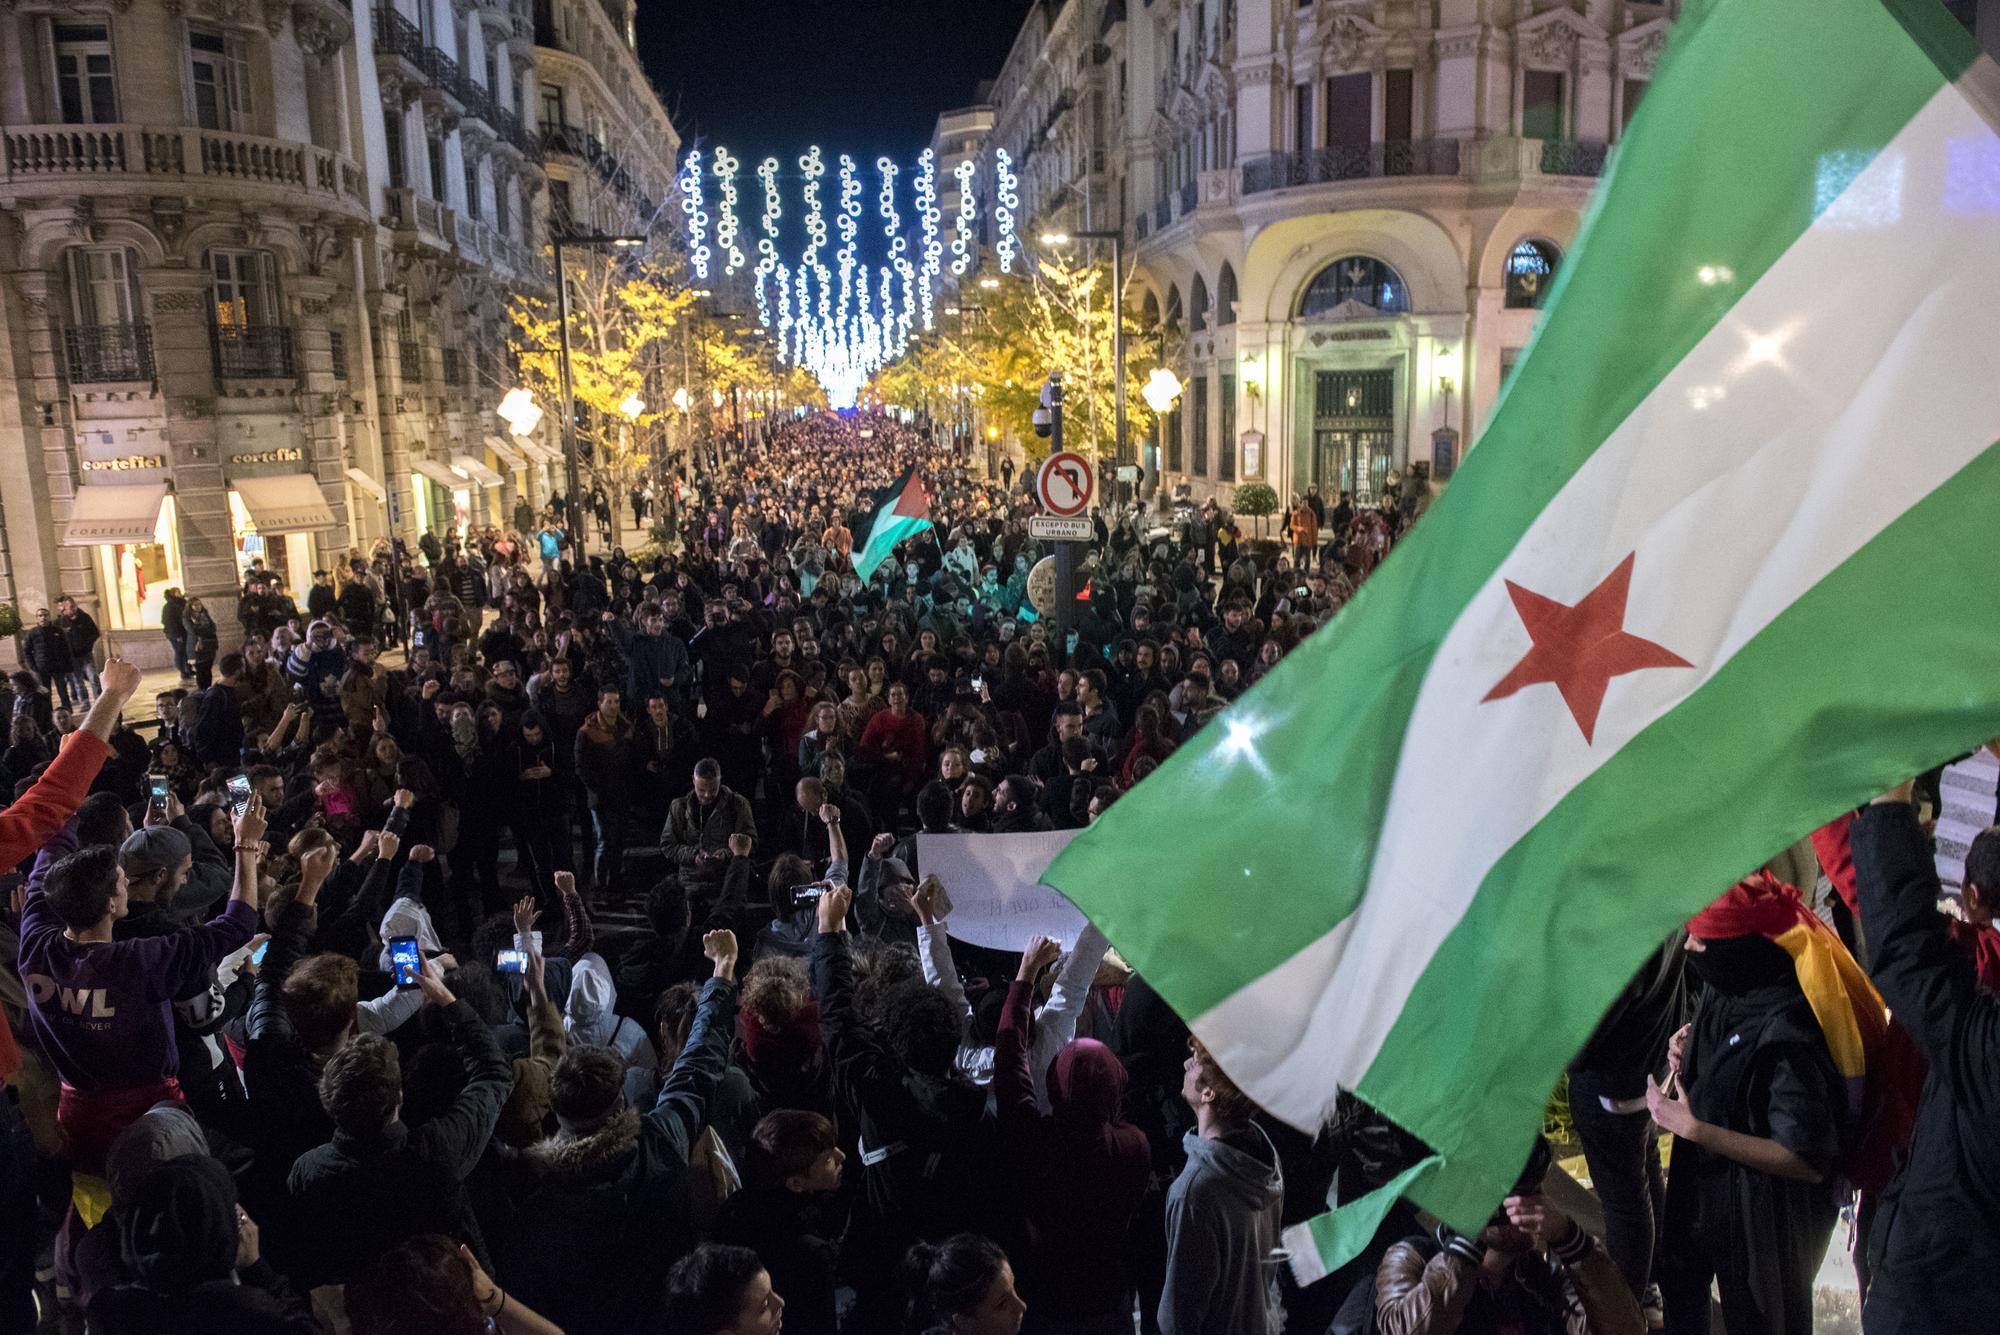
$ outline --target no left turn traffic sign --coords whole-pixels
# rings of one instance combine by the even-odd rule
[[[1041,465],[1036,478],[1036,491],[1039,502],[1046,512],[1059,516],[1076,516],[1085,512],[1094,494],[1094,475],[1088,460],[1078,454],[1066,451],[1053,454]]]

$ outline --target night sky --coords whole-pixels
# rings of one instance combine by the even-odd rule
[[[748,165],[774,152],[790,163],[811,143],[821,143],[830,158],[846,151],[867,164],[883,152],[908,165],[928,142],[938,112],[972,103],[978,82],[995,76],[1033,0],[653,0],[639,8],[638,33],[641,56],[687,146],[711,149],[718,141]]]

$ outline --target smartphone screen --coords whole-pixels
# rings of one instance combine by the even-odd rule
[[[232,816],[240,818],[247,808],[251,795],[251,785],[246,775],[234,775],[227,782],[227,792],[231,806]]]
[[[827,888],[824,884],[816,883],[791,887],[793,908],[797,909],[815,905],[825,893]]]
[[[498,973],[524,974],[526,968],[527,956],[526,952],[518,949],[501,949],[496,952],[495,968]]]
[[[424,965],[423,957],[416,937],[393,937],[389,943],[394,985],[400,989],[417,987]]]
[[[269,939],[259,944],[251,954],[250,959],[253,964],[261,966],[268,951],[270,944]]]
[[[163,804],[167,799],[169,792],[169,776],[162,773],[149,773],[148,778],[148,787],[149,799],[156,804]]]

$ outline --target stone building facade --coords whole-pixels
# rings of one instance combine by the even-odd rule
[[[168,661],[158,628],[162,593],[172,585],[208,600],[230,639],[240,575],[259,557],[302,599],[313,572],[382,537],[510,521],[520,501],[536,507],[563,484],[554,412],[532,436],[514,439],[493,411],[511,385],[506,306],[515,292],[548,291],[547,231],[565,187],[605,223],[646,225],[670,175],[677,141],[631,50],[630,17],[595,0],[392,0],[350,8],[346,0],[8,0],[0,5],[0,595],[25,617],[68,592],[94,612],[113,645],[150,665]],[[553,102],[537,70],[589,63],[590,85]],[[612,140],[648,146],[606,168]]]
[[[1128,262],[1127,302],[1186,386],[1179,403],[1134,450],[1167,481],[1226,498],[1241,481],[1268,481],[1283,497],[1316,485],[1378,498],[1416,461],[1446,479],[1492,412],[1579,226],[1597,179],[1641,104],[1682,3],[1676,0],[1040,0],[993,83],[994,124],[982,157],[982,182],[990,183],[996,150],[1006,149],[1021,173],[1020,233],[1121,228]],[[1944,0],[1989,52],[2000,51],[2000,0]]]

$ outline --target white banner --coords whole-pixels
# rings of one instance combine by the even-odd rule
[[[1006,951],[1022,951],[1031,936],[1045,935],[1073,947],[1087,920],[1061,893],[1039,884],[1039,877],[1077,830],[999,834],[918,834],[918,866],[924,876],[937,875],[953,905],[945,923],[950,937],[979,946]]]

